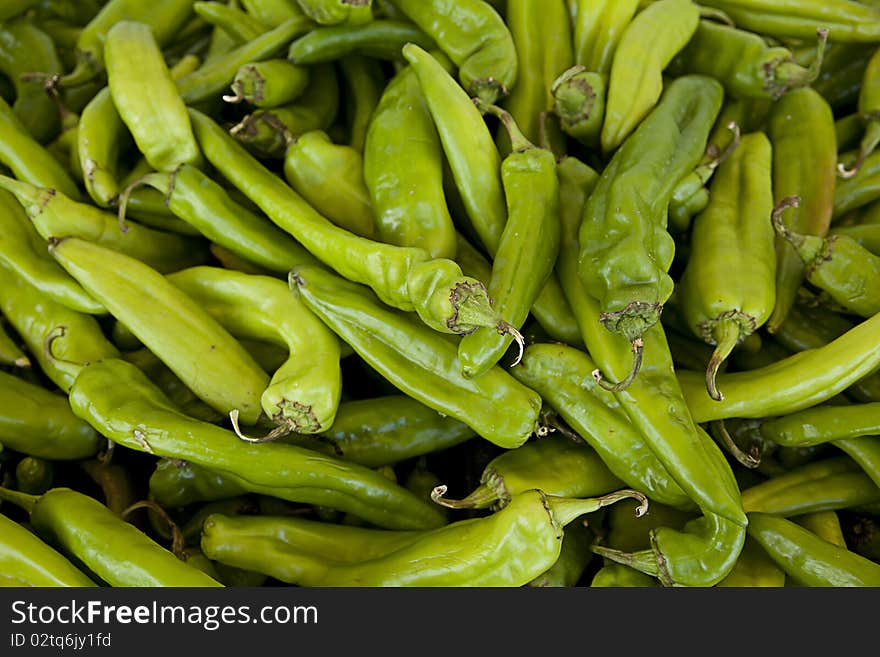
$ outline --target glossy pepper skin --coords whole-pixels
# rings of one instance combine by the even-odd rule
[[[677,375],[688,405],[697,423],[733,417],[746,418],[759,418],[783,415],[805,409],[830,399],[877,369],[880,364],[880,352],[875,348],[880,332],[880,315],[876,315],[855,326],[843,335],[824,346],[791,356],[767,366],[747,371],[723,374],[718,377],[718,386],[725,391],[725,399],[719,402],[711,399],[705,389],[704,381],[698,382],[692,372],[680,371]]]
[[[78,569],[65,557],[24,527],[3,515],[0,515],[0,569],[0,586],[67,587],[96,587],[95,583]]]
[[[252,201],[277,225],[288,232],[319,260],[332,267],[348,280],[370,285],[384,303],[406,311],[415,310],[425,324],[440,332],[465,334],[480,326],[495,326],[498,320],[482,282],[462,275],[460,267],[452,260],[433,259],[422,249],[387,245],[362,238],[335,226],[307,203],[286,184],[252,157],[221,128],[204,114],[191,110],[196,133],[205,156],[226,178]]]
[[[306,449],[276,442],[254,445],[238,439],[232,432],[209,423],[195,420],[180,412],[147,378],[137,367],[117,359],[108,359],[83,368],[70,392],[71,409],[113,441],[137,451],[188,461],[215,471],[234,481],[244,490],[298,502],[323,505],[349,512],[377,525],[398,529],[423,529],[443,525],[443,514],[375,471]]]
[[[800,206],[788,216],[787,224],[795,232],[823,237],[827,232],[831,222],[836,180],[837,150],[833,114],[827,102],[813,88],[805,87],[788,93],[775,103],[769,115],[767,131],[773,150],[773,184],[774,200],[778,203],[784,198],[797,195],[801,198]],[[791,243],[777,235],[776,303],[766,328],[772,333],[784,320],[804,279],[804,266]]]
[[[312,130],[303,133],[293,139],[287,148],[284,157],[284,175],[291,186],[321,213],[336,224],[358,235],[371,239],[375,238],[376,224],[369,194],[364,178],[364,159],[360,152],[345,144],[335,144],[323,130]]]
[[[0,440],[5,447],[28,455],[53,460],[73,460],[87,458],[97,453],[101,447],[102,439],[89,426],[76,418],[71,412],[65,398],[37,385],[25,381],[5,372],[0,372]]]
[[[34,287],[21,277],[0,267],[0,309],[5,317],[19,334],[47,378],[64,392],[68,391],[83,363],[119,356],[119,351],[105,336],[98,321],[92,316],[73,310],[58,302]],[[62,326],[67,339],[55,341],[51,354],[44,348],[47,336]]]
[[[0,499],[20,506],[29,512],[30,521],[38,535],[48,543],[58,545],[67,553],[76,557],[98,577],[111,586],[127,586],[154,587],[169,586],[192,587],[214,587],[222,585],[200,571],[188,565],[134,526],[122,519],[92,497],[68,488],[53,488],[38,497],[15,492],[0,488]]]
[[[375,217],[378,236],[382,241],[397,245],[424,248],[432,257],[454,258],[456,253],[455,227],[449,212],[443,188],[442,146],[414,70],[408,66],[400,70],[385,87],[370,120],[364,147],[363,173]]]
[[[773,210],[772,153],[770,142],[762,132],[746,134],[730,157],[720,166],[712,183],[708,207],[694,220],[691,235],[691,254],[679,281],[679,293],[684,314],[692,332],[716,348],[706,373],[707,389],[714,399],[723,398],[715,384],[715,376],[720,366],[735,347],[767,321],[775,305],[775,273],[776,269],[775,234],[768,219]]]
[[[606,77],[610,73],[615,51],[623,33],[635,15],[639,7],[639,0],[576,0],[572,3],[576,8],[573,25],[574,50],[575,64]]]
[[[365,288],[318,268],[299,267],[290,274],[291,288],[302,297],[304,303],[362,358],[400,390],[436,410],[466,423],[487,440],[507,449],[523,444],[536,428],[541,404],[538,394],[518,382],[499,366],[491,368],[482,376],[470,379],[461,374],[456,343],[421,325],[415,317],[384,306]]]
[[[620,491],[601,498],[579,499],[548,496],[536,489],[516,495],[505,508],[487,517],[458,521],[437,530],[422,533],[413,541],[383,555],[355,563],[334,561],[322,555],[284,547],[271,540],[249,540],[247,534],[239,538],[233,528],[225,524],[222,516],[207,519],[203,532],[202,547],[206,554],[217,560],[239,566],[272,571],[272,576],[289,583],[313,586],[522,586],[550,568],[558,558],[565,527],[580,516],[627,497],[635,497],[643,502],[642,513],[647,504],[645,498],[635,491]],[[273,557],[258,565],[253,558],[257,546],[271,550]]]
[[[827,586],[842,587],[846,586],[873,587],[880,586],[880,565],[855,553],[827,542],[790,520],[767,514],[754,512],[749,514],[749,536],[761,545],[767,553],[790,577],[807,586]]]
[[[624,336],[632,345],[637,359],[632,371],[637,371],[642,335],[658,321],[663,305],[672,293],[674,283],[668,273],[674,254],[674,241],[666,229],[668,204],[676,183],[694,169],[702,157],[712,123],[720,110],[723,93],[720,83],[705,76],[683,76],[670,83],[658,105],[615,153],[586,202],[579,231],[579,273],[586,291],[598,300],[602,312],[601,321],[609,331]]]
[[[642,491],[653,500],[678,507],[692,508],[693,504],[649,448],[626,416],[613,394],[598,386],[590,375],[596,366],[585,352],[564,345],[534,344],[526,348],[522,363],[511,371],[515,377],[538,393],[600,456],[612,473],[632,487]]]
[[[839,234],[826,237],[799,233],[786,226],[782,219],[782,212],[789,207],[799,207],[800,197],[789,197],[781,201],[774,215],[774,227],[781,238],[794,249],[803,264],[805,279],[816,287],[824,291],[836,302],[850,311],[867,318],[880,311],[880,257],[875,255],[848,236]]]
[[[786,577],[785,573],[767,554],[760,545],[748,536],[737,561],[731,571],[722,581],[717,584],[718,587],[781,587],[785,585]]]
[[[334,25],[342,23],[351,24],[359,24],[372,21],[372,0],[296,0],[304,14],[320,25]]]
[[[395,0],[394,5],[436,42],[438,47],[457,65],[459,80],[469,96],[478,98],[485,103],[492,105],[509,94],[517,79],[517,55],[512,36],[506,23],[494,8],[480,0]]]
[[[791,50],[782,46],[768,46],[759,34],[702,19],[689,43],[673,61],[670,67],[673,72],[702,74],[714,77],[722,82],[727,93],[736,98],[749,98],[777,100],[788,91],[811,84],[818,76],[821,69],[825,44],[828,37],[828,30],[820,31],[818,53],[808,68],[797,63]]]
[[[246,423],[254,424],[261,413],[260,396],[267,386],[269,378],[237,341],[194,301],[165,279],[160,273],[137,260],[106,248],[75,238],[62,238],[54,241],[51,247],[52,256],[92,294],[98,298],[113,316],[121,321],[183,381],[207,403],[224,414],[237,409]]]
[[[797,0],[707,0],[701,4],[721,10],[739,27],[773,37],[792,37],[806,39],[811,39],[819,28],[827,28],[832,38],[841,43],[871,43],[880,40],[880,9],[852,0],[809,0],[805,2]]]
[[[839,223],[843,216],[852,211],[863,207],[880,198],[880,153],[875,152],[868,156],[853,176],[838,179],[834,192],[832,221]]]
[[[342,391],[342,375],[340,369],[340,348],[338,338],[309,311],[281,280],[271,277],[232,272],[218,267],[198,267],[180,271],[168,276],[167,280],[194,300],[235,337],[244,337],[277,343],[289,350],[288,358],[273,374],[260,398],[263,413],[272,421],[299,433],[315,433],[326,430],[333,424]]]
[[[492,265],[492,272],[486,287],[496,309],[506,324],[493,328],[482,328],[462,338],[457,351],[465,377],[477,377],[496,364],[515,338],[522,350],[521,336],[517,333],[524,323],[532,306],[553,272],[559,248],[561,228],[559,214],[559,186],[554,155],[548,150],[536,147],[524,137],[510,114],[494,106],[485,110],[499,116],[510,136],[512,151],[503,161],[501,167],[502,182],[506,200],[508,217]]]
[[[487,508],[500,509],[509,503],[512,497],[527,490],[538,489],[549,495],[565,497],[592,497],[609,493],[623,487],[623,482],[612,474],[598,455],[593,449],[566,436],[554,434],[543,438],[535,439],[515,449],[506,451],[489,462],[480,478],[480,485],[461,500],[454,500],[445,496],[435,495],[434,501],[451,508]]]
[[[764,438],[779,444],[790,446],[808,446],[836,440],[880,434],[880,402],[845,406],[817,406],[781,417],[767,420],[761,423],[761,433]]]
[[[662,73],[671,61],[685,46],[694,34],[699,21],[699,8],[690,0],[658,0],[635,15],[622,34],[616,48],[608,80],[607,100],[601,134],[601,148],[606,155],[614,152],[634,130],[660,99],[663,89]]]
[[[102,207],[109,207],[115,204],[120,192],[121,163],[120,158],[123,151],[132,145],[132,139],[114,104],[109,87],[104,86],[89,102],[83,110],[78,125],[76,148],[81,167],[84,185],[93,202]]]
[[[31,361],[16,341],[8,334],[6,326],[0,320],[0,364],[20,368],[31,368]]]

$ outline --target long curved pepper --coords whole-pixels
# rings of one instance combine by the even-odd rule
[[[871,57],[863,75],[859,96],[857,110],[860,119],[867,122],[855,159],[849,166],[838,163],[838,173],[843,178],[850,178],[857,174],[867,158],[876,148],[880,142],[880,49],[877,49]]]
[[[492,273],[487,286],[488,292],[504,322],[496,328],[482,328],[463,338],[458,349],[463,374],[468,377],[478,376],[497,363],[513,339],[517,342],[518,354],[514,361],[514,367],[521,360],[525,342],[519,331],[531,308],[553,271],[558,253],[561,236],[559,189],[555,156],[548,150],[535,147],[522,133],[511,115],[497,106],[484,104],[476,99],[478,108],[499,118],[509,134],[512,151],[502,162],[501,171],[508,212],[508,216],[492,265]]]

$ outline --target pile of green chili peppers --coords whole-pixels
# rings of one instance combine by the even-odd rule
[[[880,586],[880,149],[880,2],[848,0],[498,0],[155,0],[13,1],[0,11],[0,586],[666,587]]]

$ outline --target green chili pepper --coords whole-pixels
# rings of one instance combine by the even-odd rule
[[[670,65],[670,72],[677,74],[697,73],[712,76],[722,82],[727,93],[740,98],[764,98],[776,100],[789,91],[811,84],[818,76],[822,66],[824,49],[828,36],[828,29],[819,29],[817,54],[808,67],[804,67],[797,63],[791,50],[782,46],[769,46],[759,34],[702,19],[688,44]]]
[[[223,100],[230,103],[244,102],[255,107],[270,108],[290,103],[303,94],[309,82],[309,72],[307,68],[295,65],[286,59],[276,58],[244,65],[237,70],[231,86],[234,95],[224,95]]]
[[[508,217],[495,254],[487,289],[496,309],[507,325],[496,328],[482,328],[463,338],[458,347],[458,353],[464,377],[477,377],[496,364],[515,338],[520,352],[514,364],[522,357],[523,343],[519,332],[531,308],[553,271],[559,249],[560,233],[558,181],[555,158],[551,151],[536,147],[525,138],[510,114],[494,105],[484,110],[499,117],[509,134],[512,151],[502,162],[501,172]]]
[[[832,237],[835,235],[845,236],[856,241],[859,244],[874,255],[880,255],[880,224],[875,224],[861,224],[846,226],[833,227],[829,233],[828,237]]]
[[[510,113],[528,140],[538,144],[540,138],[542,114],[553,109],[553,99],[550,91],[553,80],[574,63],[571,23],[565,0],[537,3],[526,0],[512,0],[507,3],[505,21],[511,33],[517,58],[518,79],[502,105]],[[502,153],[509,153],[510,147],[507,131],[501,127],[497,138]],[[564,141],[558,132],[546,135],[554,150],[563,150]]]
[[[151,498],[163,506],[170,508],[181,508],[195,503],[229,499],[245,494],[247,490],[235,480],[215,471],[200,467],[178,459],[167,459],[163,458],[158,461],[154,470],[149,479],[149,490]]]
[[[363,173],[375,219],[378,236],[385,243],[422,248],[435,258],[454,258],[457,250],[454,224],[448,210],[443,188],[442,147],[414,71],[409,65],[398,72],[385,88],[370,121],[364,146]]]
[[[833,235],[826,238],[798,233],[790,229],[782,223],[781,215],[784,210],[801,205],[798,196],[784,198],[773,213],[773,225],[779,235],[792,245],[806,268],[805,275],[806,280],[829,295],[833,300],[849,310],[864,317],[870,317],[880,310],[880,288],[875,282],[880,271],[880,258],[863,247],[855,240],[845,235]]]
[[[759,418],[783,415],[805,409],[830,399],[875,370],[880,366],[880,354],[875,347],[880,325],[880,315],[875,315],[852,328],[848,332],[824,346],[791,356],[767,366],[747,371],[722,374],[718,379],[718,386],[725,390],[724,401],[715,401],[709,397],[704,384],[697,383],[692,372],[682,371],[678,373],[678,378],[692,415],[697,422],[705,422],[732,417],[745,418]]]
[[[50,241],[50,251],[55,259],[117,318],[121,321],[206,403],[224,414],[237,409],[246,423],[254,424],[260,414],[259,399],[268,382],[268,377],[237,341],[194,301],[164,278],[158,271],[131,257],[77,238],[61,238]]]
[[[480,478],[480,485],[463,499],[453,500],[438,494],[433,495],[434,501],[449,508],[486,508],[501,509],[510,502],[511,497],[530,489],[540,489],[548,495],[564,497],[591,497],[608,493],[623,487],[623,482],[611,473],[596,451],[565,436],[553,435],[528,442],[518,448],[504,452],[488,463]]]
[[[612,507],[606,514],[600,543],[614,549],[628,552],[650,548],[650,532],[661,527],[671,527],[677,530],[682,528],[689,521],[695,519],[695,514],[690,511],[685,511],[652,501],[648,513],[641,517],[634,517],[632,503],[628,502]]]
[[[808,39],[812,37],[818,28],[827,28],[835,40],[841,43],[862,42],[874,42],[880,40],[880,10],[852,0],[810,0],[806,1],[790,0],[707,0],[701,4],[721,10],[739,27],[772,37],[790,37]]]
[[[858,465],[846,455],[809,463],[743,491],[743,504],[747,513],[758,512],[788,517],[814,512],[846,508],[873,503],[880,499],[880,490],[870,477],[859,471]]]
[[[304,13],[320,25],[334,25],[342,23],[349,24],[361,24],[372,20],[372,0],[296,0]]]
[[[517,79],[517,55],[512,36],[505,21],[494,8],[480,0],[460,0],[453,4],[440,0],[395,0],[394,5],[436,42],[438,46],[457,66],[459,80],[469,96],[479,98],[484,104],[492,105],[509,93]]]
[[[201,158],[184,103],[172,79],[157,42],[148,24],[125,20],[117,23],[107,32],[104,44],[104,54],[109,89],[113,102],[121,118],[131,133],[138,148],[153,167],[161,171],[169,171],[183,163],[196,164]]]
[[[880,402],[842,406],[817,406],[781,417],[768,420],[761,424],[761,434],[766,439],[782,445],[791,446],[810,446],[841,439],[880,434]]]
[[[312,314],[288,288],[284,282],[274,278],[231,272],[217,267],[196,267],[169,275],[168,280],[192,299],[232,335],[274,342],[290,350],[288,358],[274,373],[260,399],[263,412],[275,423],[300,433],[315,433],[332,426],[342,389],[339,342],[335,335]]]
[[[790,520],[763,513],[750,513],[748,533],[789,576],[806,586],[880,586],[880,565],[855,553],[827,542]]]
[[[53,237],[77,237],[144,263],[164,273],[204,262],[207,258],[207,248],[195,239],[152,229],[141,225],[130,224],[125,232],[120,230],[115,216],[90,204],[78,202],[52,188],[42,188],[4,176],[0,176],[0,188],[12,193],[25,210],[37,231],[46,242]]]
[[[641,513],[646,509],[647,501],[639,492],[624,490],[600,498],[583,500],[550,496],[533,489],[513,497],[509,505],[491,516],[459,521],[439,529],[422,533],[413,540],[408,536],[401,537],[407,542],[395,550],[356,562],[339,561],[282,542],[270,536],[249,536],[245,518],[227,519],[221,516],[209,517],[204,526],[202,549],[210,558],[239,567],[263,571],[279,580],[306,586],[522,586],[549,569],[559,557],[565,527],[579,517],[622,499],[633,497],[642,501]],[[264,556],[259,562],[254,558],[257,545]],[[378,536],[383,533],[377,530],[360,530]],[[508,550],[517,552],[518,557],[511,560]],[[267,560],[262,548],[273,555]],[[401,541],[400,534],[395,531],[393,538]]]
[[[79,189],[71,176],[57,160],[27,132],[26,128],[15,115],[7,103],[0,96],[0,162],[7,167],[17,179],[36,185],[40,185],[54,188],[74,199],[79,199],[81,195]]]
[[[46,143],[56,136],[60,127],[59,117],[52,99],[46,92],[40,76],[28,75],[35,71],[54,76],[63,72],[52,38],[26,17],[5,22],[0,25],[0,70],[12,83],[15,89],[15,100],[12,106],[13,112],[32,137],[40,143]]]
[[[651,500],[682,508],[692,508],[693,504],[646,444],[636,428],[630,423],[613,394],[599,387],[593,380],[591,374],[595,367],[588,355],[581,351],[565,345],[535,344],[527,346],[521,364],[512,370],[515,377],[535,391],[596,451],[612,473],[627,484],[644,492]]]
[[[422,249],[392,246],[361,238],[335,226],[316,211],[277,176],[266,169],[205,115],[191,111],[196,133],[206,158],[235,186],[260,207],[272,221],[292,235],[319,260],[332,267],[350,281],[369,284],[383,302],[402,310],[416,310],[421,320],[436,331],[466,334],[479,326],[495,326],[499,319],[491,305],[484,285],[475,279],[463,276],[459,267],[451,260],[433,259]]]
[[[290,104],[273,108],[256,110],[230,129],[230,133],[261,157],[273,158],[283,157],[294,139],[307,132],[329,128],[337,115],[339,103],[339,89],[335,68],[329,64],[319,64],[310,73],[310,82],[300,99]]]
[[[415,317],[383,306],[366,288],[314,267],[297,267],[290,274],[290,284],[301,296],[306,305],[361,357],[397,388],[421,402],[472,427],[478,434],[501,447],[512,448],[523,444],[536,428],[541,401],[537,393],[520,384],[500,367],[491,368],[481,376],[469,379],[462,375],[455,342],[421,325]]]
[[[126,466],[110,462],[106,455],[102,458],[99,454],[98,458],[81,461],[79,465],[100,488],[103,495],[105,505],[113,512],[122,517],[124,512],[137,502],[135,488],[130,471]]]
[[[99,324],[94,317],[75,311],[51,298],[14,273],[0,267],[0,309],[20,336],[46,376],[63,391],[68,391],[80,367],[72,364],[89,362],[119,355],[118,350],[104,335]],[[63,327],[68,337],[54,349],[55,358],[45,348],[45,339],[59,327]]]
[[[124,21],[137,21],[148,25],[159,47],[163,47],[175,38],[179,30],[191,16],[193,0],[158,0],[146,4],[140,0],[109,0],[95,17],[84,27],[77,40],[76,49],[76,65],[74,70],[61,77],[59,82],[62,87],[72,87],[91,80],[104,70],[104,44],[110,30],[118,23]]]
[[[68,488],[54,488],[38,497],[0,488],[0,500],[12,503],[27,511],[37,534],[47,542],[57,544],[66,552],[76,557],[96,575],[111,586],[172,586],[195,587],[222,586],[217,582],[180,560],[145,534],[115,514],[95,499]]]
[[[77,135],[77,151],[82,166],[84,183],[88,194],[97,205],[107,208],[115,203],[120,190],[118,180],[120,176],[119,163],[122,152],[133,144],[131,136],[119,115],[111,95],[109,87],[103,87],[87,105],[81,114]]]
[[[605,565],[594,575],[590,585],[592,587],[653,587],[657,586],[657,580],[631,567],[616,563],[610,562]]]
[[[631,371],[617,385],[621,390],[631,383],[639,369],[643,344],[642,335],[658,322],[663,305],[672,293],[673,282],[668,273],[674,253],[674,241],[666,230],[667,208],[676,182],[693,170],[702,156],[711,125],[720,109],[723,92],[720,83],[708,77],[694,75],[677,78],[670,84],[657,106],[615,153],[586,203],[579,231],[580,243],[579,272],[586,290],[600,301],[602,323],[610,332],[624,336],[631,344],[635,359]]]
[[[847,546],[836,510],[829,511],[820,511],[799,516],[793,520],[801,526],[827,541],[839,547],[846,548]]]
[[[2,399],[0,418],[0,439],[4,446],[28,455],[51,460],[76,460],[94,455],[100,448],[101,440],[94,430],[71,413],[65,398],[7,373],[0,371],[0,395]]]
[[[858,115],[862,120],[867,122],[863,136],[860,142],[857,156],[849,167],[839,164],[838,171],[843,177],[848,178],[856,174],[867,158],[875,149],[880,142],[880,54],[880,50],[875,50],[868,63],[864,73],[860,90],[857,108]]]
[[[300,65],[330,62],[348,55],[357,54],[384,60],[400,60],[401,50],[407,43],[414,43],[423,48],[428,49],[435,47],[433,39],[412,23],[394,20],[378,19],[361,25],[343,25],[315,28],[291,43],[287,57],[293,62]]]
[[[288,19],[256,38],[211,59],[191,73],[180,78],[175,83],[181,98],[188,105],[213,98],[231,85],[237,71],[244,65],[272,58],[278,55],[292,39],[310,30],[314,24],[303,16]]]
[[[76,587],[93,587],[97,585],[59,553],[21,525],[0,514],[0,573],[0,583],[5,586],[24,586],[47,587],[63,586]]]
[[[75,281],[52,260],[45,247],[46,243],[31,223],[21,206],[10,193],[3,190],[0,194],[0,263],[54,300],[77,311],[98,314],[105,312],[103,306],[86,293],[79,284]]]
[[[731,571],[722,581],[717,584],[718,587],[784,587],[786,579],[785,572],[770,558],[760,545],[752,537],[747,537],[740,555]]]
[[[226,32],[234,43],[238,45],[249,42],[268,31],[267,26],[256,18],[237,7],[214,1],[198,1],[193,3],[193,12],[207,23]]]
[[[614,152],[642,121],[660,99],[663,89],[662,72],[693,36],[699,22],[699,7],[690,0],[658,0],[636,14],[623,31],[615,52],[608,80],[607,100],[601,134],[601,150],[607,154]]]
[[[39,495],[51,488],[54,478],[54,466],[52,461],[30,456],[26,456],[16,464],[15,473],[16,489],[25,493]]]
[[[43,0],[8,0],[0,11],[0,21],[6,21],[24,13],[41,2]]]
[[[559,556],[554,564],[546,571],[528,583],[529,587],[572,587],[577,585],[592,560],[593,554],[589,548],[595,536],[594,532],[584,523],[573,522],[566,527]]]
[[[691,236],[692,252],[679,281],[682,309],[694,334],[716,347],[706,372],[707,391],[714,400],[723,398],[714,381],[719,368],[733,349],[768,320],[775,303],[775,251],[774,233],[767,219],[773,209],[770,142],[762,132],[746,134],[734,152],[720,167],[712,184],[709,205],[695,220]],[[730,271],[741,272],[735,278],[729,275]]]
[[[864,436],[856,438],[843,438],[833,441],[834,445],[842,450],[861,466],[862,470],[880,487],[880,439],[876,436]]]
[[[638,0],[576,0],[571,4],[576,8],[573,29],[575,64],[583,66],[587,70],[597,73],[607,78],[611,70],[614,54],[624,31],[635,15],[639,5]]]
[[[70,393],[70,401],[72,410],[113,441],[135,450],[187,461],[216,471],[232,480],[245,490],[303,503],[318,504],[350,512],[379,526],[404,529],[424,529],[439,526],[444,522],[443,514],[372,470],[306,449],[276,442],[254,445],[237,439],[233,433],[211,424],[192,419],[178,411],[136,366],[114,359],[107,359],[82,369]]]
[[[195,228],[208,239],[227,248],[238,255],[273,272],[286,273],[295,265],[316,263],[316,259],[289,235],[267,220],[235,202],[221,186],[197,168],[190,165],[183,165],[169,173],[153,172],[138,179],[137,184],[148,185],[163,194],[168,208],[179,218]],[[129,185],[119,202],[118,215],[122,221],[127,211],[130,194],[135,187]]]
[[[822,97],[809,86],[789,92],[776,102],[770,114],[767,131],[773,148],[773,189],[775,202],[795,194],[801,197],[799,209],[793,214],[789,224],[792,231],[821,237],[826,234],[830,225],[835,188],[837,155],[833,115],[831,109]],[[767,323],[768,332],[773,333],[784,320],[804,279],[804,266],[794,247],[781,236],[777,236],[776,302],[773,312]]]
[[[284,175],[291,187],[310,203],[323,215],[338,225],[358,235],[373,239],[375,232],[375,221],[364,177],[364,163],[361,153],[350,146],[333,143],[327,134],[320,130],[311,130],[295,137],[288,146],[284,156]]]

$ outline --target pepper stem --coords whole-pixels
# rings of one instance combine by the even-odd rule
[[[431,492],[431,499],[436,503],[447,508],[458,509],[480,509],[487,508],[499,501],[497,494],[489,487],[485,485],[480,485],[464,499],[458,500],[443,497],[449,488],[445,485],[438,485]]]
[[[880,142],[880,117],[872,116],[867,126],[863,137],[860,143],[859,152],[853,162],[848,169],[843,163],[839,163],[837,167],[838,174],[841,178],[848,179],[854,177],[859,171],[867,158],[876,148]]]
[[[499,320],[496,326],[497,331],[502,335],[507,334],[511,336],[516,343],[518,348],[518,353],[510,367],[514,367],[520,363],[524,354],[525,345],[525,341],[523,336],[519,330],[508,322],[504,320]]]
[[[60,338],[66,336],[67,327],[63,325],[59,325],[52,329],[45,337],[43,341],[43,351],[44,357],[47,361],[51,361],[58,369],[68,375],[72,380],[76,378],[80,370],[88,364],[73,361],[56,357],[52,351],[52,346],[55,341]]]
[[[520,152],[531,149],[536,147],[522,132],[511,114],[505,110],[493,104],[488,104],[478,98],[473,98],[473,102],[483,114],[488,113],[496,117],[501,121],[508,133],[511,143],[512,152]]]
[[[44,191],[50,191],[54,196],[55,190],[43,190],[33,185],[4,175],[0,175],[0,188],[10,192],[26,210],[29,216],[33,216],[34,212],[31,211],[31,206],[44,207],[49,200],[44,198]]]
[[[179,560],[186,561],[185,548],[186,541],[180,529],[163,507],[153,500],[143,500],[134,503],[121,512],[120,516],[124,521],[133,511],[144,508],[155,513],[167,524],[171,531],[172,539],[171,551]]]
[[[240,103],[244,101],[243,85],[239,81],[235,81],[232,85],[233,95],[226,94],[222,96],[222,100],[228,103],[235,104]]]
[[[798,208],[801,200],[799,196],[793,195],[784,198],[775,206],[771,214],[771,218],[774,228],[779,235],[796,246],[803,241],[802,236],[792,233],[788,227],[783,223],[781,217],[784,212],[791,208]]]
[[[720,367],[740,341],[742,332],[740,322],[728,317],[716,321],[712,329],[712,335],[716,343],[716,347],[709,361],[706,373],[706,382],[707,390],[711,398],[717,401],[722,401],[724,397],[717,387],[716,378]]]
[[[263,437],[256,438],[247,436],[241,432],[239,422],[239,412],[236,408],[229,412],[230,421],[234,432],[239,439],[254,444],[272,442],[288,435],[293,432],[293,428],[291,424],[285,423],[276,427]]]
[[[812,63],[806,69],[794,61],[783,61],[774,67],[771,61],[764,65],[767,78],[765,88],[774,100],[779,98],[791,89],[805,86],[811,83],[819,76],[824,60],[824,55],[828,37],[828,30],[820,27],[817,31],[818,40],[816,56]]]
[[[635,499],[640,502],[636,510],[636,517],[642,517],[647,513],[649,504],[648,499],[643,493],[632,489],[624,489],[599,497],[585,499],[547,495],[546,502],[554,519],[563,527],[582,515],[594,512],[600,509],[626,499]]]
[[[592,371],[592,375],[596,383],[602,388],[611,392],[619,392],[627,388],[635,379],[641,367],[643,360],[643,351],[644,345],[642,337],[638,337],[631,341],[633,356],[633,363],[630,371],[626,378],[615,384],[612,384],[605,380],[601,372],[598,368]]]
[[[167,199],[173,189],[174,173],[151,172],[140,177],[131,182],[119,195],[117,215],[118,223],[121,232],[128,233],[128,227],[126,223],[126,209],[131,195],[136,188],[145,185],[152,187],[164,194]]]
[[[0,487],[0,501],[4,502],[8,502],[26,511],[29,515],[33,513],[34,508],[39,500],[41,496],[32,495],[2,487]]]
[[[732,456],[742,465],[748,468],[753,469],[759,466],[761,460],[760,447],[754,444],[747,453],[740,449],[727,430],[723,419],[711,422],[710,426],[713,432]]]
[[[660,578],[660,569],[655,555],[653,550],[642,550],[630,553],[625,552],[597,545],[593,545],[591,548],[593,552],[613,561],[628,566],[648,575]]]

